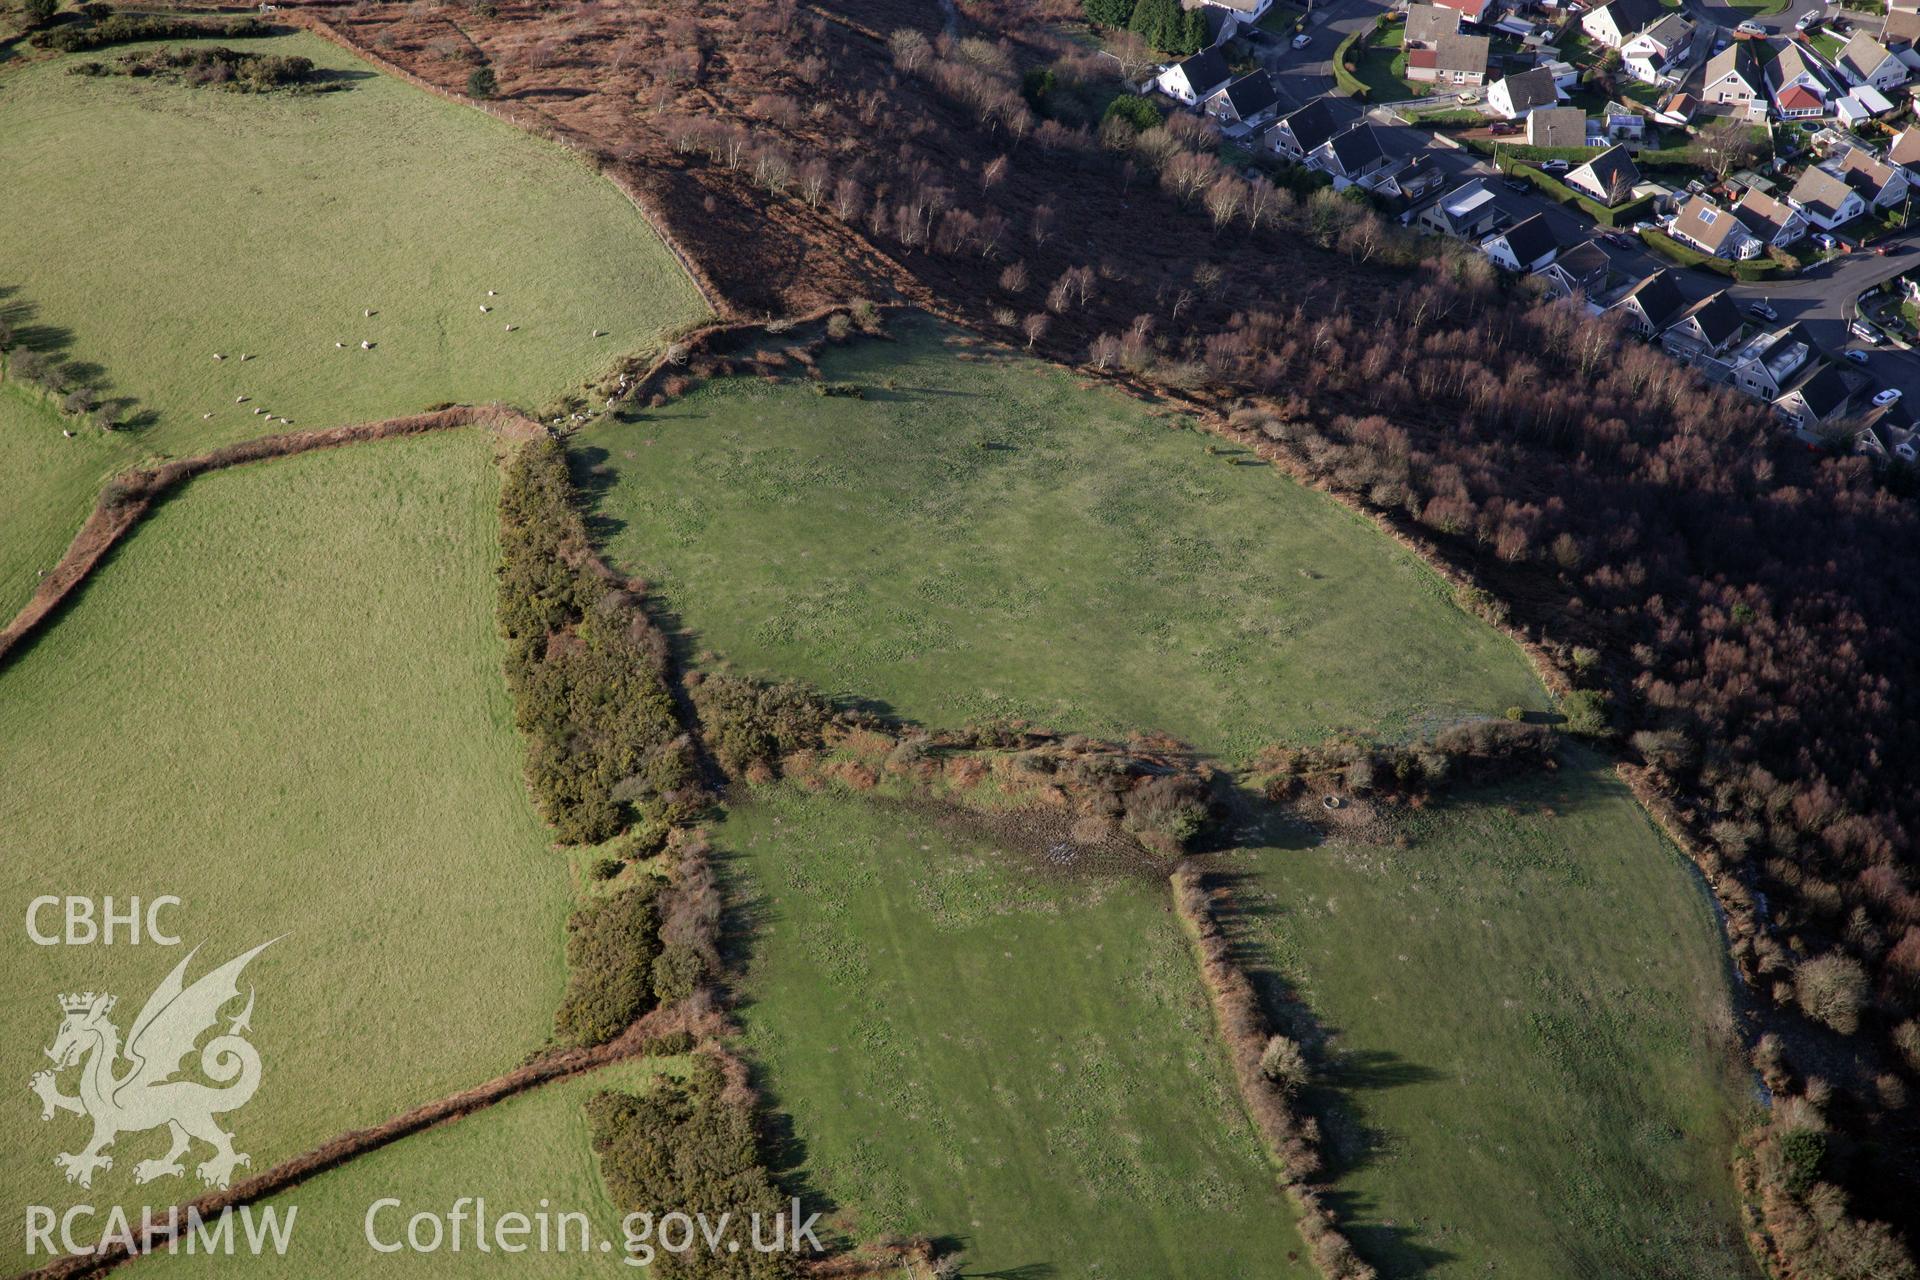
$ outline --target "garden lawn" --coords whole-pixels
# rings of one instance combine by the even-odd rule
[[[1410,82],[1406,77],[1406,54],[1403,46],[1405,23],[1394,22],[1356,43],[1355,75],[1367,88],[1372,99],[1378,101],[1400,101],[1433,93],[1433,85]]]
[[[254,410],[310,428],[409,413],[437,402],[508,401],[531,409],[599,374],[619,355],[655,345],[662,330],[701,317],[704,305],[668,251],[621,192],[561,148],[381,74],[319,37],[302,34],[234,43],[262,52],[309,57],[347,87],[341,93],[244,95],[150,79],[67,75],[76,61],[110,61],[145,44],[7,66],[0,74],[0,172],[6,173],[7,217],[0,221],[0,284],[28,342],[94,369],[125,416],[141,422],[141,449],[181,455],[282,428]]]
[[[4,625],[32,595],[41,572],[53,568],[82,524],[105,477],[132,460],[127,441],[89,429],[78,430],[70,440],[61,434],[74,426],[43,396],[0,382],[0,625]]]
[[[621,1265],[623,1215],[605,1192],[583,1110],[584,1102],[601,1089],[643,1093],[658,1072],[683,1075],[686,1059],[637,1059],[546,1085],[370,1153],[266,1201],[262,1207],[295,1216],[291,1244],[284,1256],[219,1258],[158,1255],[140,1265],[156,1279],[209,1276],[299,1278],[498,1275],[556,1277],[638,1274]],[[376,1211],[374,1237],[383,1245],[404,1241],[407,1221],[415,1213],[430,1212],[445,1218],[460,1198],[484,1199],[489,1222],[516,1211],[537,1223],[537,1214],[549,1213],[550,1241],[566,1240],[566,1251],[480,1252],[474,1243],[474,1206],[470,1204],[457,1258],[448,1241],[434,1254],[377,1251],[366,1240],[368,1209],[385,1198],[401,1201]],[[580,1227],[570,1220],[562,1231],[560,1213],[584,1212],[590,1221],[589,1256],[578,1249]],[[614,1245],[606,1254],[598,1250],[600,1240]]]
[[[1025,716],[1062,730],[1119,736],[1136,729],[1168,731],[1207,751],[1238,757],[1274,740],[1314,741],[1339,728],[1397,736],[1455,716],[1545,707],[1545,696],[1516,647],[1456,606],[1446,584],[1365,521],[1250,455],[1050,366],[956,338],[927,321],[895,320],[896,342],[862,342],[824,355],[826,379],[859,385],[866,397],[820,396],[805,381],[718,380],[636,421],[600,420],[573,438],[578,474],[593,499],[592,524],[616,563],[649,579],[693,640],[752,673],[803,678],[838,696],[876,701],[906,718],[944,726],[995,713]]]
[[[1741,1084],[1733,1072],[1723,953],[1704,888],[1598,757],[1578,752],[1560,775],[1469,794],[1404,819],[1409,847],[1339,843],[1246,850],[1229,855],[1248,943],[1305,999],[1332,1042],[1331,1086],[1319,1099],[1337,1173],[1335,1204],[1359,1250],[1391,1277],[1570,1276],[1696,1280],[1748,1276],[1727,1169]]]
[[[0,671],[0,901],[16,923],[5,942],[0,1022],[16,1034],[17,1092],[0,1119],[0,1204],[7,1206],[10,1251],[22,1250],[24,1205],[168,1203],[201,1190],[194,1177],[134,1187],[133,1165],[165,1150],[164,1133],[126,1133],[112,1150],[116,1165],[84,1193],[63,1183],[52,1156],[80,1149],[89,1129],[69,1113],[45,1124],[25,1082],[60,1023],[59,992],[113,992],[122,1033],[171,968],[197,945],[190,978],[272,938],[243,980],[258,996],[250,1024],[266,1070],[256,1098],[223,1120],[257,1171],[326,1139],[503,1072],[546,1041],[563,982],[562,930],[571,895],[566,859],[551,850],[526,796],[494,619],[498,475],[490,435],[463,431],[349,447],[210,474],[160,506],[101,568],[73,605]],[[33,946],[20,925],[37,895],[184,900],[161,918],[183,945]]]
[[[1169,888],[1156,874],[1123,881],[1037,871],[977,839],[950,833],[929,817],[788,785],[757,790],[716,831],[722,866],[743,898],[741,916],[757,923],[742,1005],[747,1047],[778,1110],[791,1116],[806,1185],[837,1204],[836,1222],[856,1238],[897,1231],[957,1239],[966,1275],[1310,1278],[1293,1215],[1234,1092],[1188,942],[1169,910]]]

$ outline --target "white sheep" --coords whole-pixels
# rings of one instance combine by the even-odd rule
[[[606,336],[606,332],[596,328],[591,332],[591,336],[595,338]]]
[[[517,329],[516,325],[509,323],[505,325],[505,331],[511,332]]]
[[[363,309],[363,317],[370,318],[376,313],[371,309]]]
[[[373,349],[374,345],[371,341],[363,340],[360,344],[362,350],[369,350]]]
[[[250,398],[244,395],[240,395],[236,397],[236,404],[244,403]]]
[[[497,295],[496,291],[491,289],[487,291],[487,296],[492,297]]]
[[[336,349],[345,349],[345,342],[336,341],[334,345],[335,345]]]
[[[226,357],[220,353],[214,353],[212,357],[213,361],[223,361]]]
[[[493,309],[489,306],[481,303],[479,310],[483,313],[488,313]]]

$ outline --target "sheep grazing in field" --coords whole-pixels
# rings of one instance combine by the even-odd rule
[[[363,317],[370,318],[376,314],[372,309],[363,309]]]
[[[596,328],[591,331],[591,336],[595,338],[606,336],[606,331],[603,331]]]
[[[256,406],[252,412],[256,415],[260,415],[267,414],[269,411],[264,408]]]
[[[69,439],[74,438],[74,432],[69,429],[63,429],[63,437]]]
[[[208,420],[213,418],[214,414],[210,412],[203,414],[203,420]]]
[[[505,325],[505,330],[509,332],[515,331],[519,326],[509,323]]]
[[[362,350],[369,350],[373,349],[374,345],[371,341],[363,340],[360,344]]]
[[[239,357],[240,361],[245,362],[254,357],[246,353],[242,353]]]
[[[336,349],[345,349],[345,343],[340,341],[336,341],[334,345],[335,345]]]
[[[492,308],[482,303],[478,309],[483,313],[491,312]]]
[[[244,395],[240,395],[236,397],[236,404],[244,403],[250,398]]]
[[[497,296],[496,291],[491,289],[487,291],[487,296],[492,297]]]
[[[213,361],[223,361],[226,357],[220,353],[214,353],[212,357]]]

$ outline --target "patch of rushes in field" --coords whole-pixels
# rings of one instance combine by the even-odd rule
[[[272,1277],[276,1280],[334,1280],[339,1277],[511,1275],[541,1277],[647,1274],[624,1265],[623,1218],[605,1191],[582,1107],[598,1090],[644,1091],[658,1074],[684,1076],[686,1058],[636,1059],[549,1084],[367,1154],[261,1204],[283,1216],[293,1211],[295,1227],[285,1256],[219,1258],[158,1255],[139,1264],[157,1280],[173,1277]],[[489,1222],[513,1212],[526,1215],[535,1230],[507,1240],[530,1246],[519,1254],[479,1250],[474,1236],[481,1199]],[[368,1233],[382,1246],[407,1245],[407,1220],[422,1211],[440,1217],[441,1246],[430,1254],[406,1247],[390,1252],[371,1246]],[[448,1216],[460,1199],[469,1197],[460,1250],[453,1250]],[[576,1248],[582,1233],[577,1221],[559,1222],[561,1213],[584,1213],[589,1221],[589,1250]],[[541,1213],[547,1214],[549,1248],[536,1248]],[[416,1239],[432,1240],[425,1224]]]
[[[89,1128],[77,1115],[43,1123],[25,1079],[60,1024],[59,992],[112,992],[121,1033],[188,947],[200,947],[190,977],[275,937],[244,977],[258,996],[251,1023],[265,1072],[257,1097],[223,1120],[258,1170],[327,1139],[501,1073],[547,1040],[564,979],[561,940],[571,878],[528,803],[493,614],[499,479],[489,435],[460,431],[321,452],[207,475],[158,508],[102,568],[67,612],[0,671],[0,898],[17,925],[0,946],[8,975],[0,1015],[23,1047],[16,1102],[0,1114],[0,1203],[6,1204],[9,1257],[24,1248],[24,1205],[167,1203],[201,1187],[191,1179],[134,1186],[134,1165],[165,1150],[164,1131],[122,1135],[90,1191],[66,1185],[52,1157],[81,1148]],[[183,899],[163,920],[183,945],[33,946],[20,927],[30,899],[43,894]]]
[[[26,341],[98,372],[108,397],[139,422],[141,448],[180,455],[285,428],[329,426],[414,412],[435,403],[504,401],[532,409],[596,376],[621,354],[652,347],[661,331],[701,317],[705,305],[656,235],[620,191],[561,148],[385,75],[316,36],[300,34],[241,42],[251,51],[311,58],[343,92],[239,94],[152,79],[67,75],[75,62],[164,46],[136,45],[0,69],[8,123],[0,138],[8,216],[0,226],[0,288]]]
[[[1331,1087],[1318,1094],[1339,1178],[1333,1200],[1355,1245],[1389,1277],[1605,1276],[1628,1280],[1708,1280],[1749,1276],[1727,1168],[1742,1086],[1733,1070],[1723,954],[1709,904],[1693,873],[1597,757],[1581,752],[1562,775],[1466,794],[1403,821],[1409,846],[1340,844],[1249,849],[1228,856],[1246,939],[1265,960],[1267,980],[1292,986],[1331,1038]]]
[[[859,384],[865,397],[819,396],[802,381],[721,380],[635,422],[602,421],[576,437],[577,474],[594,496],[597,527],[615,561],[655,582],[694,640],[751,673],[809,680],[834,695],[874,700],[899,715],[940,726],[994,714],[1022,715],[1056,729],[1118,738],[1133,730],[1165,730],[1209,752],[1241,757],[1270,742],[1315,740],[1342,728],[1396,736],[1449,717],[1545,707],[1545,695],[1514,646],[1454,605],[1445,584],[1361,519],[1240,451],[1154,419],[1143,407],[1032,360],[963,346],[929,321],[896,320],[896,340],[833,350],[822,361],[827,379]]]
[[[76,429],[46,398],[10,384],[0,383],[0,626],[10,619],[32,594],[42,573],[52,569],[85,519],[105,478],[130,460],[129,442],[87,428],[65,438],[63,431]]]
[[[965,1274],[1193,1277],[1311,1277],[1292,1214],[1235,1095],[1189,950],[1158,877],[1120,879],[1037,872],[1007,853],[903,809],[781,785],[758,790],[717,829],[718,851],[752,932],[743,1006],[747,1048],[778,1111],[791,1116],[806,1186],[834,1202],[852,1234],[923,1233],[960,1242]]]

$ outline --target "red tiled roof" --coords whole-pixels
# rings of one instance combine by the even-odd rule
[[[1458,10],[1470,21],[1479,22],[1491,0],[1433,0],[1440,6]]]
[[[1407,51],[1407,66],[1413,67],[1433,68],[1437,66],[1438,51],[1433,49],[1415,48]]]
[[[1804,86],[1796,85],[1787,89],[1779,95],[1778,103],[1781,109],[1790,110],[1822,107],[1822,101],[1818,94]]]

